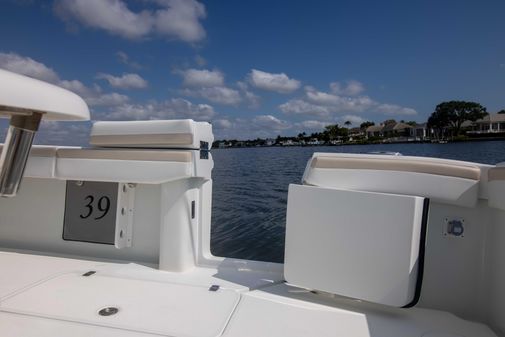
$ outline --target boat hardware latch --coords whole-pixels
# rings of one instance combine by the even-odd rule
[[[465,236],[465,220],[460,218],[446,218],[445,221],[444,226],[444,230],[443,232],[444,236],[451,237],[461,238]]]
[[[111,316],[117,314],[119,310],[117,307],[107,307],[100,310],[99,310],[98,314],[101,316]]]
[[[219,290],[220,288],[220,286],[218,285],[212,285],[209,287],[209,291],[211,291],[215,292]]]
[[[89,271],[83,274],[82,275],[82,276],[87,277],[88,277],[96,273],[96,271]]]
[[[205,141],[200,141],[200,159],[209,159],[209,143]]]

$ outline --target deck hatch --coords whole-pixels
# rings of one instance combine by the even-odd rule
[[[3,300],[0,306],[0,311],[9,312],[114,328],[166,336],[212,337],[221,335],[240,298],[239,293],[234,290],[220,288],[217,292],[208,291],[208,286],[188,285],[175,283],[116,277],[96,274],[92,277],[82,277],[82,273],[77,272],[60,275],[45,281]]]

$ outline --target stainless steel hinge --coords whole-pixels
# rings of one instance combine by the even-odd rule
[[[205,141],[200,141],[200,159],[209,159],[209,143]]]

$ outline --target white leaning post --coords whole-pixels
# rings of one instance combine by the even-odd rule
[[[10,117],[10,124],[0,158],[0,196],[7,197],[12,197],[16,195],[21,182],[35,134],[38,130],[42,118],[49,120],[89,120],[90,116],[86,103],[77,95],[65,89],[31,78],[0,69],[0,117]]]

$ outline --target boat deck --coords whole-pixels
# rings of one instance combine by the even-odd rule
[[[211,336],[289,336],[403,337],[410,336],[440,337],[475,336],[496,336],[487,326],[463,320],[447,312],[419,308],[403,309],[391,308],[333,296],[313,293],[284,283],[280,274],[232,269],[218,269],[199,267],[184,273],[164,272],[144,265],[104,262],[4,251],[0,255],[2,270],[0,277],[0,327],[3,335],[8,336],[176,336],[204,337]],[[117,315],[101,316],[98,311],[108,307],[118,308]]]

